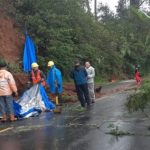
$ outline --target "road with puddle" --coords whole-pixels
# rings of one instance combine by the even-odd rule
[[[109,92],[103,98],[97,99],[96,103],[92,105],[90,109],[82,109],[78,103],[72,104],[67,104],[63,106],[63,110],[62,114],[44,113],[37,117],[27,119],[18,121],[13,123],[0,124],[0,150],[150,150],[150,121],[147,115],[140,112],[137,112],[130,114],[127,109],[125,104],[126,104],[128,96],[136,91],[132,88],[136,82],[131,80],[129,81],[116,83],[103,87],[103,92]],[[115,91],[110,94],[111,90]]]

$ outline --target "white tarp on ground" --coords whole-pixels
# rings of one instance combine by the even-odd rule
[[[23,96],[20,99],[15,102],[14,103],[14,107],[16,116],[20,118],[27,118],[31,116],[37,115],[41,112],[47,110],[51,110],[55,108],[55,105],[49,100],[44,88],[44,87],[39,84],[37,84],[35,85],[28,90],[24,92]]]

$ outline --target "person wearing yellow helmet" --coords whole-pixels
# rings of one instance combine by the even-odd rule
[[[62,76],[61,72],[55,65],[53,61],[49,61],[47,65],[49,69],[47,75],[47,84],[49,87],[50,93],[54,95],[58,94],[59,96],[59,101],[62,102],[61,95],[61,94],[63,91],[63,87]]]
[[[53,61],[49,61],[48,63],[48,67],[50,67],[54,66],[54,62]]]
[[[30,76],[30,81],[31,81],[33,85],[39,83],[41,83],[41,85],[45,86],[46,84],[45,80],[46,78],[43,72],[39,69],[39,65],[35,62],[31,64],[32,68],[32,70]]]

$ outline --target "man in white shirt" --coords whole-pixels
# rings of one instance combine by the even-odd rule
[[[90,62],[85,62],[85,68],[87,72],[88,76],[88,79],[87,80],[89,93],[91,102],[94,103],[95,102],[95,98],[94,85],[95,70],[91,65]]]

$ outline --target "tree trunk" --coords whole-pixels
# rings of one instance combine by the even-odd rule
[[[96,21],[97,19],[97,0],[94,0],[94,6],[95,16]]]
[[[89,14],[90,12],[91,14],[91,10],[89,0],[86,0],[86,6]]]
[[[140,0],[130,0],[130,6],[136,7],[139,8],[140,4]]]

